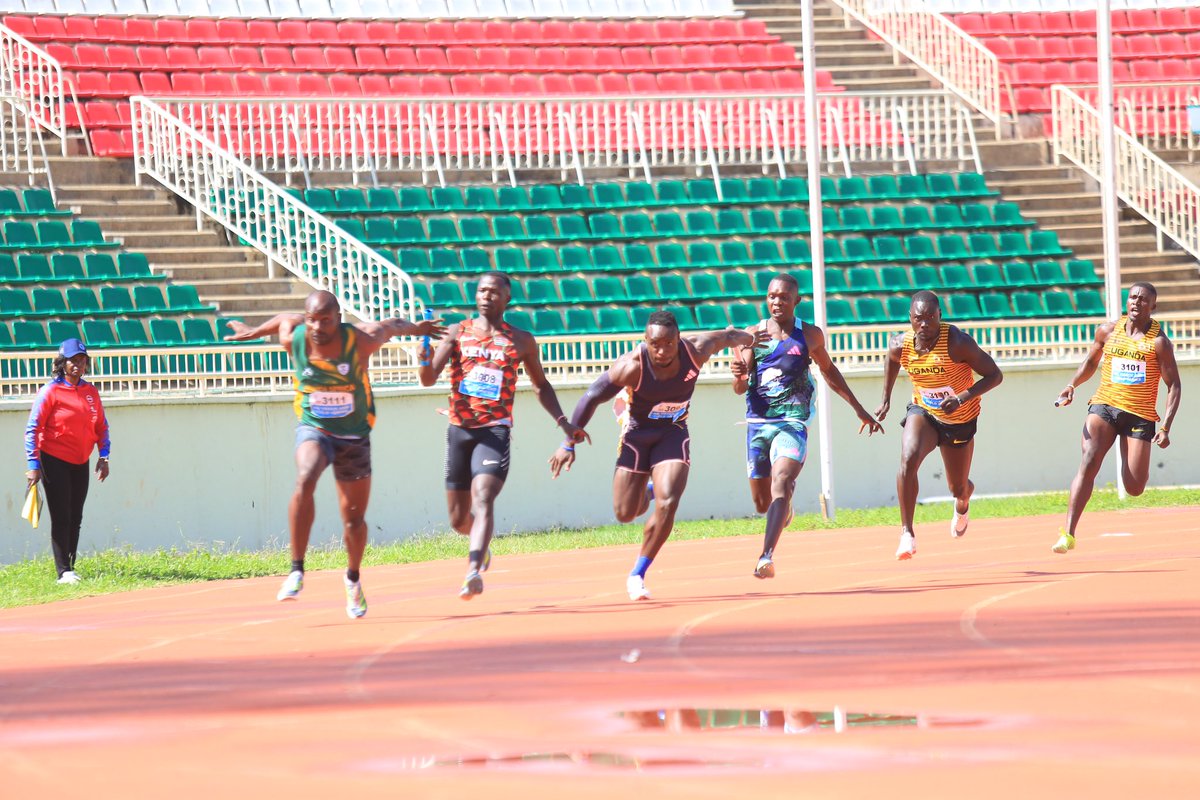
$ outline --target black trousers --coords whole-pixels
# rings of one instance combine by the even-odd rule
[[[84,505],[88,491],[90,463],[74,464],[61,460],[43,452],[40,456],[42,478],[46,499],[46,506],[51,518],[51,539],[56,568],[59,578],[65,571],[73,571],[78,547]]]

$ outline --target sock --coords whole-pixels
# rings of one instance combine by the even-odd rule
[[[360,578],[360,574],[359,570],[346,569],[346,578],[351,582],[357,583]]]
[[[304,559],[300,559],[298,560],[293,560],[291,563],[291,571],[304,573]]]
[[[644,578],[648,569],[652,562],[652,559],[640,555],[636,562],[633,571],[629,574],[639,576]]]
[[[482,564],[484,551],[480,550],[469,550],[469,561],[472,566],[472,569],[478,569]]]

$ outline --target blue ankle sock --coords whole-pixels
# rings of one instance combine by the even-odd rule
[[[653,560],[651,559],[640,555],[631,574],[644,578],[647,571]]]

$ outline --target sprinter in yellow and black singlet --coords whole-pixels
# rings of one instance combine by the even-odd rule
[[[277,595],[278,600],[296,600],[303,588],[304,562],[315,511],[313,495],[318,479],[332,465],[342,517],[348,565],[344,580],[347,616],[359,619],[366,614],[367,604],[360,580],[360,567],[367,539],[365,516],[371,485],[370,434],[376,414],[367,371],[371,356],[394,336],[440,336],[446,332],[440,319],[415,323],[397,318],[378,323],[342,323],[338,299],[329,291],[316,291],[308,296],[303,314],[280,314],[253,329],[238,321],[230,321],[231,341],[247,341],[278,333],[280,345],[291,354],[296,392],[295,407],[298,418],[295,442],[297,482],[288,510],[292,567]]]
[[[896,481],[902,528],[896,559],[907,560],[916,553],[913,519],[919,489],[918,472],[923,461],[936,446],[941,450],[948,487],[956,502],[950,532],[955,539],[965,535],[968,525],[969,503],[974,487],[969,476],[981,395],[1001,384],[1002,372],[970,335],[942,321],[939,298],[930,290],[914,293],[910,306],[911,331],[892,337],[885,369],[883,399],[875,415],[881,423],[890,409],[890,396],[901,367],[909,373],[914,389],[903,424],[901,464]]]
[[[1066,525],[1052,549],[1058,554],[1074,550],[1076,527],[1092,493],[1095,479],[1106,455],[1119,437],[1122,459],[1121,480],[1128,494],[1141,495],[1148,481],[1151,445],[1156,442],[1162,449],[1170,445],[1169,431],[1180,404],[1181,384],[1171,342],[1151,315],[1156,306],[1157,292],[1152,284],[1141,282],[1131,285],[1127,302],[1127,314],[1114,321],[1100,324],[1086,357],[1054,404],[1059,407],[1070,405],[1077,387],[1088,380],[1098,367],[1101,375],[1099,388],[1089,401],[1082,442],[1082,462],[1070,490]],[[1159,419],[1156,408],[1160,381],[1167,385],[1166,416],[1160,430],[1154,430]]]

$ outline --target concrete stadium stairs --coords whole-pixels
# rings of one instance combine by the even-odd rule
[[[1058,232],[1061,243],[1074,249],[1080,258],[1091,259],[1100,273],[1104,269],[1100,200],[1096,184],[1080,170],[1068,165],[1054,165],[1048,143],[1044,138],[997,142],[987,122],[976,120],[983,168],[989,185],[1001,191],[1004,199],[1018,203],[1026,217]],[[815,0],[814,15],[817,67],[831,72],[836,82],[850,90],[873,91],[932,88],[938,85],[927,73],[895,56],[894,51],[856,22],[847,22],[840,8],[828,0]],[[1140,280],[1152,281],[1160,290],[1159,308],[1164,311],[1193,310],[1200,304],[1200,269],[1195,259],[1179,248],[1159,251],[1153,227],[1133,211],[1123,208],[1120,235],[1122,281],[1125,286]],[[801,44],[801,5],[793,0],[738,0],[737,4],[747,16],[763,20],[770,31],[798,49]]]

